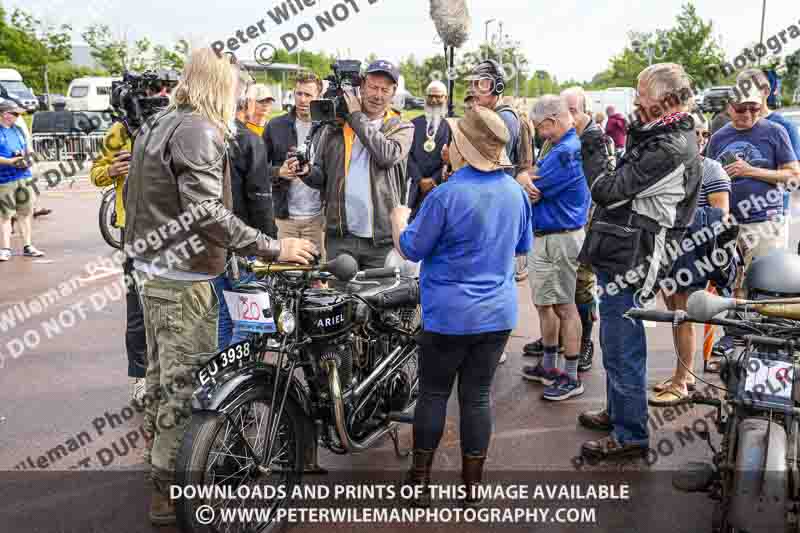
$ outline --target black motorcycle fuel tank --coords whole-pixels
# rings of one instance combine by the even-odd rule
[[[349,330],[353,323],[354,302],[350,297],[337,291],[329,289],[309,289],[304,291],[300,306],[300,323],[302,330],[312,338],[325,338],[339,335]]]

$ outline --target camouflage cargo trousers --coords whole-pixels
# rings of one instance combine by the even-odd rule
[[[219,336],[219,302],[211,281],[194,282],[178,281],[155,277],[142,281],[140,288],[143,307],[147,346],[146,394],[144,401],[144,430],[152,438],[145,450],[144,461],[151,465],[151,477],[156,486],[163,491],[174,479],[176,455],[191,417],[191,398],[196,385],[194,373],[218,352]]]

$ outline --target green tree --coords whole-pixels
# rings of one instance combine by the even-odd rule
[[[112,75],[116,76],[120,75],[129,68],[130,61],[127,42],[123,39],[114,38],[108,25],[90,25],[81,35],[90,48],[90,52],[92,56],[102,68]]]
[[[6,19],[6,13],[0,6],[0,63],[16,68],[24,78],[26,82],[34,91],[41,92],[45,89],[45,72],[49,64],[69,59],[71,52],[71,28],[68,24],[55,27],[43,25],[41,21],[21,9],[15,9],[10,16],[10,25]]]
[[[726,60],[724,54],[712,33],[713,29],[712,21],[705,22],[697,15],[696,8],[691,2],[682,6],[682,10],[676,19],[677,24],[667,32],[667,38],[669,42],[665,61],[677,63],[683,66],[686,71],[699,86],[708,86],[716,82],[712,77],[708,67],[712,65],[718,65]]]

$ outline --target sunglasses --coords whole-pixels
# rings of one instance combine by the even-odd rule
[[[763,106],[756,104],[730,104],[736,113],[741,114],[748,112],[752,114],[760,114]]]
[[[18,118],[18,117],[22,116],[22,113],[16,112],[12,112],[8,111],[10,112],[5,112],[8,114]]]

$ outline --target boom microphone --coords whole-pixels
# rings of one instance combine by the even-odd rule
[[[466,4],[466,0],[431,0],[431,4],[430,13],[436,27],[437,32],[442,40],[445,47],[450,47],[459,48],[468,40],[471,21]]]

